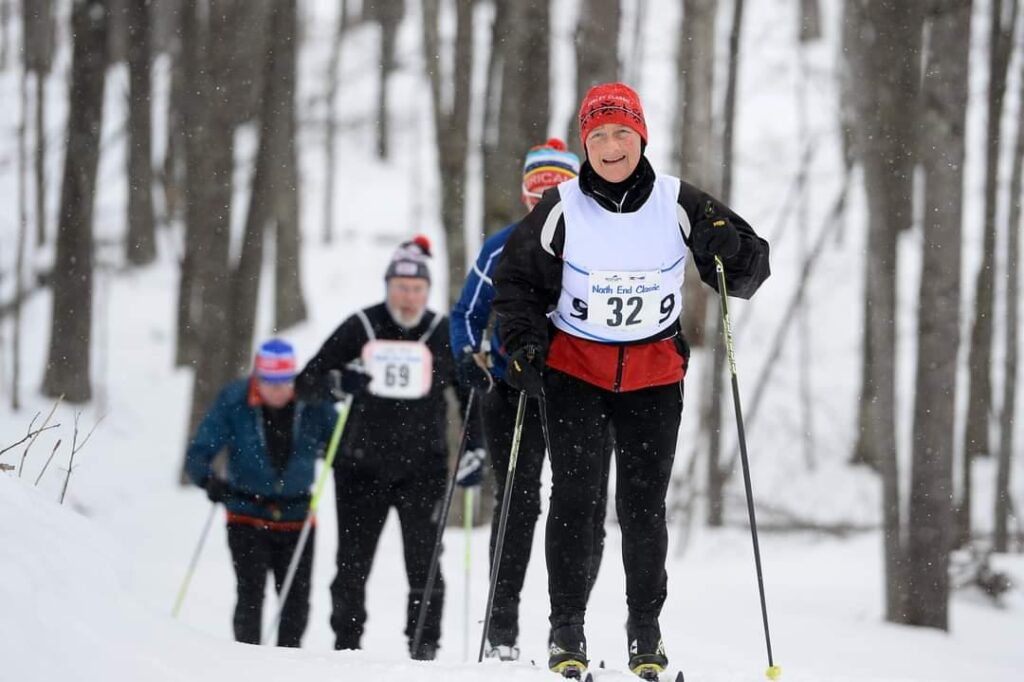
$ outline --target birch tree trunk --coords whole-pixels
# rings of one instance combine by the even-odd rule
[[[1014,150],[1011,184],[1010,214],[1008,219],[1005,332],[1005,349],[1002,409],[1000,423],[1000,438],[997,467],[993,548],[997,552],[1008,552],[1008,522],[1012,511],[1010,485],[1014,447],[1014,434],[1016,407],[1016,390],[1017,384],[1020,277],[1019,271],[1021,220],[1022,213],[1021,198],[1024,191],[1024,109],[1018,116],[1017,137]],[[1021,91],[1024,95],[1024,79],[1021,79]]]
[[[923,245],[918,314],[918,348],[916,372],[907,561],[907,587],[905,623],[948,630],[949,585],[948,566],[952,535],[953,468],[961,271],[961,245],[969,43],[972,0],[936,0],[929,13],[930,37],[923,78],[921,151],[924,183]]]
[[[975,456],[988,456],[991,452],[989,433],[992,412],[991,357],[995,263],[994,258],[998,195],[998,168],[1002,145],[1001,121],[1004,105],[1007,71],[1012,51],[1019,1],[1012,0],[1008,5],[1001,0],[992,0],[990,24],[989,80],[986,121],[986,148],[985,196],[983,222],[982,262],[976,277],[974,316],[968,353],[968,410],[964,433],[961,497],[958,510],[957,526],[958,544],[967,543],[971,533],[972,467]]]

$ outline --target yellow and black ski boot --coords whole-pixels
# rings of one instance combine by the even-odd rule
[[[645,680],[656,682],[667,667],[668,661],[658,624],[648,625],[627,625],[627,631],[629,646],[629,667],[632,672]]]
[[[586,672],[588,663],[583,625],[566,625],[552,629],[549,644],[549,669],[567,679],[581,680]]]

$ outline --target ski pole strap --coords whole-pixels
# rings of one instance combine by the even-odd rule
[[[342,403],[329,444],[325,459],[324,466],[319,477],[313,494],[310,500],[309,513],[314,514],[318,508],[319,504],[327,478],[330,474],[342,434],[345,428],[352,404],[352,395],[347,395]]]

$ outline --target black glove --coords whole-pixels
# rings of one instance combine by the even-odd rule
[[[230,486],[225,480],[211,475],[206,481],[203,486],[205,488],[208,499],[214,503],[220,503],[225,501],[230,495]]]
[[[476,389],[482,391],[489,391],[493,385],[493,379],[489,372],[478,364],[473,349],[467,346],[459,358],[456,367],[456,373],[459,384],[468,389]]]
[[[507,382],[514,388],[526,392],[529,397],[539,397],[543,392],[543,381],[542,376],[545,365],[544,356],[536,346],[528,345],[514,352],[509,358],[505,376]]]
[[[709,256],[717,255],[723,258],[730,258],[739,252],[741,244],[739,234],[735,226],[726,218],[709,216],[699,220],[693,227],[691,232],[692,250],[697,254]]]
[[[363,393],[372,380],[371,375],[357,369],[347,367],[340,370],[331,370],[328,375],[329,389],[331,396],[337,401],[341,401],[347,396],[357,397]]]

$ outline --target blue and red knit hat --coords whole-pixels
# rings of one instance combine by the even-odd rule
[[[565,143],[557,138],[550,138],[545,143],[532,147],[527,153],[524,161],[522,187],[522,201],[529,205],[531,200],[537,200],[543,195],[544,191],[578,175],[580,166],[579,158],[573,153],[567,150]]]
[[[259,348],[256,354],[254,366],[254,374],[258,380],[269,383],[285,383],[294,381],[297,371],[295,351],[291,344],[283,340],[274,338],[264,342]]]

